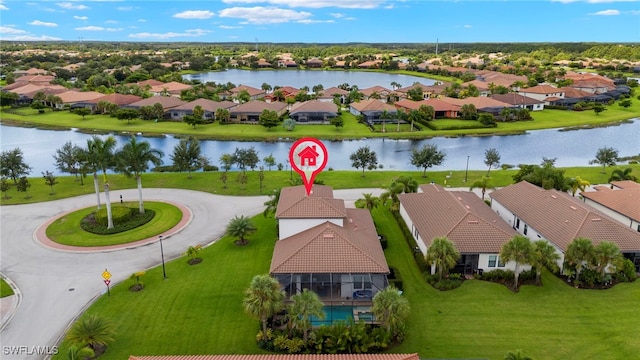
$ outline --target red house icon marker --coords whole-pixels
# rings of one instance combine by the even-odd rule
[[[308,146],[301,151],[297,154],[300,158],[300,166],[316,166],[317,159],[319,155],[320,154],[316,151],[316,147],[317,146],[313,145],[312,146]]]

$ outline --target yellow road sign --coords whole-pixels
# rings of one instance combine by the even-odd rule
[[[111,273],[108,272],[106,268],[105,270],[102,274],[103,279],[108,280],[111,278]]]

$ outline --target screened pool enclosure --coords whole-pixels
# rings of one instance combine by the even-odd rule
[[[388,282],[386,274],[378,273],[313,273],[309,274],[272,274],[280,283],[288,298],[307,289],[316,293],[325,304],[329,305],[333,302],[347,301],[358,302],[370,302],[377,292],[382,290],[388,286]]]

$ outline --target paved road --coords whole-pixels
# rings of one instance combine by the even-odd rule
[[[11,321],[1,333],[2,359],[42,359],[46,356],[33,354],[7,355],[4,347],[26,346],[29,350],[36,346],[54,346],[68,325],[84,308],[90,301],[103,292],[105,288],[100,275],[106,267],[112,274],[114,283],[125,280],[134,271],[160,264],[160,253],[157,244],[106,252],[81,253],[61,251],[42,246],[34,237],[37,228],[50,218],[63,213],[95,204],[95,195],[86,195],[69,199],[27,205],[5,206],[1,207],[1,242],[0,271],[14,281],[22,293],[22,301]],[[236,215],[253,215],[262,211],[267,197],[231,197],[186,190],[168,189],[143,189],[146,200],[164,200],[184,204],[192,211],[193,219],[182,231],[163,240],[165,257],[169,259],[180,255],[190,245],[197,243],[209,243],[221,237],[230,218]],[[383,191],[379,189],[356,189],[352,190],[335,190],[335,197],[345,199],[347,206],[351,206],[366,191],[378,195]],[[117,198],[121,193],[126,200],[137,199],[136,189],[112,192],[112,198]]]

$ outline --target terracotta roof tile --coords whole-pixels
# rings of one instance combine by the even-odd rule
[[[232,94],[235,96],[243,90],[246,90],[250,96],[255,97],[253,96],[258,96],[262,95],[263,97],[267,93],[263,90],[249,86],[245,85],[241,85],[231,89]]]
[[[410,110],[418,110],[422,105],[434,107],[434,111],[460,111],[460,106],[449,103],[435,98],[428,99],[419,101],[414,101],[406,99],[400,100],[393,104],[397,107],[401,107]]]
[[[455,105],[462,106],[466,104],[473,104],[478,110],[488,108],[495,108],[512,107],[512,105],[489,97],[480,96],[482,97],[470,97],[462,99],[452,98],[448,97],[444,97],[440,98],[441,101]]]
[[[296,103],[292,106],[290,110],[290,114],[294,114],[302,112],[321,113],[329,113],[337,115],[338,110],[337,105],[332,102],[328,102],[315,100],[311,100],[300,103]]]
[[[541,104],[545,102],[525,96],[515,93],[509,93],[507,94],[495,94],[491,95],[491,98],[503,102],[513,105],[524,105]]]
[[[603,213],[567,194],[556,190],[545,190],[527,182],[523,181],[492,192],[489,196],[504,206],[548,240],[564,251],[575,238],[580,237],[591,239],[595,245],[602,241],[610,241],[616,243],[621,251],[640,251],[640,233],[624,226]]]
[[[96,104],[100,101],[107,101],[114,104],[121,106],[133,103],[133,102],[140,101],[142,98],[139,96],[127,94],[121,94],[115,93],[113,94],[109,94],[93,100]]]
[[[611,190],[606,187],[600,191],[586,192],[582,192],[580,195],[586,198],[636,221],[640,222],[640,187],[614,190]]]
[[[62,93],[56,94],[62,99],[62,103],[70,103],[87,102],[104,96],[104,94],[96,92],[91,91],[83,92],[71,90]]]
[[[328,222],[316,226],[276,242],[270,270],[270,274],[298,273],[388,273],[389,269],[370,213],[365,209],[347,209],[344,227]]]
[[[201,106],[204,111],[215,113],[216,110],[220,108],[229,109],[239,105],[235,103],[230,101],[223,101],[219,102],[202,98],[200,98],[195,100],[181,105],[174,108],[174,110],[182,110],[184,111],[189,110],[193,110],[197,106]]]
[[[625,180],[621,181],[612,181],[611,184],[616,187],[623,189],[625,189],[640,188],[640,183],[630,180]]]
[[[185,102],[176,97],[170,96],[151,96],[153,97],[146,98],[141,100],[127,105],[127,107],[139,108],[143,106],[152,106],[156,103],[160,103],[165,110],[170,109],[183,105]]]
[[[275,102],[267,103],[262,101],[254,100],[239,105],[229,110],[232,114],[237,113],[249,113],[260,114],[264,110],[270,110],[275,111],[279,113],[286,109],[287,104],[282,102]]]
[[[359,102],[351,103],[350,106],[357,110],[361,112],[376,111],[381,111],[386,110],[390,112],[395,112],[397,109],[392,105],[386,103],[382,101],[375,99],[370,99],[368,100],[364,100]]]
[[[343,199],[333,199],[333,192],[332,187],[320,185],[313,185],[311,194],[307,196],[304,186],[286,187],[282,188],[278,204],[275,215],[277,219],[284,218],[344,218],[346,215],[346,210]]]
[[[448,191],[436,184],[420,185],[421,193],[399,194],[401,204],[418,230],[421,238],[427,247],[431,246],[431,241],[437,237],[446,237],[453,242],[460,253],[498,253],[504,243],[508,241],[517,233],[496,214],[479,198],[473,192],[459,191]]]

